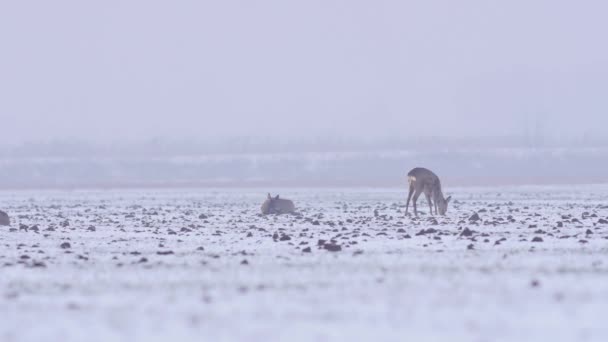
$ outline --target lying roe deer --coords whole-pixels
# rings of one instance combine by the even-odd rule
[[[269,214],[274,214],[291,213],[295,211],[295,207],[292,201],[287,199],[280,199],[278,194],[274,197],[268,194],[267,198],[262,205],[261,210],[262,214],[266,215]]]
[[[413,168],[408,174],[409,192],[406,207],[406,215],[408,214],[409,204],[413,194],[413,201],[414,213],[416,217],[418,216],[417,211],[417,200],[421,193],[424,193],[430,208],[431,216],[433,213],[433,202],[435,206],[435,214],[445,215],[449,201],[451,200],[451,196],[445,198],[442,192],[440,180],[436,174],[425,168]]]

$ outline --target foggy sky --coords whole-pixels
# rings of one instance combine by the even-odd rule
[[[519,134],[538,123],[545,133],[567,136],[602,135],[608,125],[608,48],[606,44],[608,3],[604,1],[449,1],[332,1],[328,0],[278,1],[70,1],[4,1],[0,3],[0,143],[75,138],[101,142],[155,138],[272,137],[311,137],[336,135],[345,137],[430,136],[478,136]]]

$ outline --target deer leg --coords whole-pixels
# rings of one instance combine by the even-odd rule
[[[416,190],[416,191],[413,197],[413,203],[414,213],[416,217],[418,217],[417,210],[417,201],[421,193],[421,191]]]
[[[433,215],[433,203],[432,203],[430,194],[427,192],[425,192],[425,196],[430,209],[430,214]]]
[[[414,188],[411,184],[409,188],[408,198],[406,204],[406,209],[405,214],[408,215],[408,210],[410,202],[411,199],[414,191]]]
[[[434,192],[433,195],[433,199],[435,208],[435,212],[438,216],[438,198]]]

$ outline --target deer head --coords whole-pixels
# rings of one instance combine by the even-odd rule
[[[439,199],[437,204],[438,210],[440,215],[445,215],[447,211],[448,205],[451,199],[451,196],[446,197],[448,198],[441,198]]]

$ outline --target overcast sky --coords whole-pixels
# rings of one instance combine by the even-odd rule
[[[478,136],[520,134],[538,121],[546,132],[565,135],[604,135],[608,127],[608,1],[488,1],[404,1],[258,0],[228,1],[72,1],[0,1],[0,139],[2,143],[73,138],[104,142],[155,138],[262,137],[310,137],[335,135],[348,137],[429,136]]]

